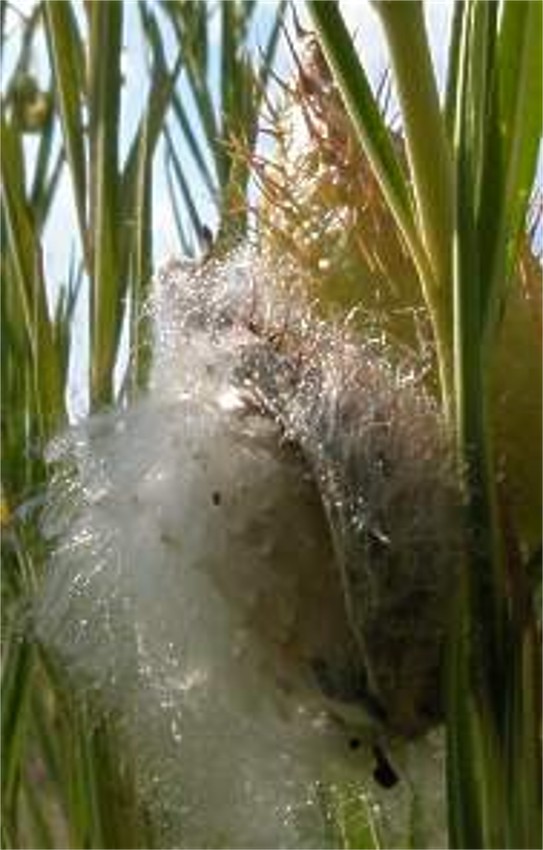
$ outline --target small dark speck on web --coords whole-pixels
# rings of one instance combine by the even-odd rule
[[[212,502],[214,506],[219,506],[221,503],[222,498],[221,495],[220,491],[216,490],[212,492]]]
[[[359,749],[361,745],[361,741],[359,737],[353,737],[349,739],[349,748],[354,751]]]
[[[398,776],[391,765],[386,756],[378,746],[373,746],[373,753],[377,763],[377,764],[373,772],[373,776],[376,782],[384,788],[389,789],[395,786],[399,780]]]

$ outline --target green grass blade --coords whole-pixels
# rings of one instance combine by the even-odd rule
[[[43,850],[48,850],[57,847],[57,843],[46,814],[44,810],[42,795],[40,787],[36,787],[35,783],[31,778],[26,777],[22,787],[24,798],[32,824],[32,834],[35,839],[36,846]]]
[[[47,181],[53,147],[54,129],[54,123],[50,120],[43,129],[40,135],[39,145],[32,180],[32,185],[29,194],[29,201],[31,208],[35,210],[40,203]]]
[[[286,7],[286,0],[280,0],[277,6],[276,17],[274,22],[266,45],[263,52],[259,72],[259,81],[261,91],[265,91],[270,75],[278,46],[284,19],[284,14]]]
[[[130,208],[134,202],[134,195],[133,188],[137,183],[136,175],[141,166],[141,154],[142,138],[144,138],[149,160],[153,157],[157,144],[165,126],[165,116],[170,106],[175,100],[175,85],[184,61],[182,53],[178,53],[176,60],[171,71],[168,70],[162,51],[156,42],[152,41],[154,56],[150,90],[146,107],[141,117],[123,170],[122,181],[123,189],[122,193],[125,203],[124,217],[130,217]]]
[[[453,348],[451,315],[452,311],[450,277],[450,243],[452,228],[452,177],[449,173],[448,146],[430,65],[431,79],[422,86],[419,102],[419,89],[410,85],[400,90],[411,114],[404,121],[406,125],[422,123],[413,130],[415,174],[426,171],[418,186],[419,203],[423,206],[425,233],[419,231],[407,176],[399,161],[384,121],[337,5],[330,0],[308,0],[308,6],[318,34],[356,132],[417,269],[434,329],[443,404],[447,419],[453,421]],[[409,33],[413,32],[421,55],[416,77],[429,65],[428,50],[424,30],[418,32],[416,24],[423,19],[413,3],[393,3],[401,15],[405,15],[404,7],[408,6]],[[401,41],[401,18],[394,18],[395,10],[380,2],[377,7],[387,21],[393,45]],[[412,73],[411,63],[417,54],[416,47],[408,42],[396,50],[398,67],[409,63],[408,76]],[[439,143],[440,149],[435,156],[424,135],[429,132]],[[433,111],[432,125],[428,131],[423,105],[429,103]],[[440,229],[446,220],[451,225],[446,232]],[[438,221],[432,221],[431,209],[437,212]],[[442,183],[435,173],[436,166],[440,178],[446,178]],[[429,250],[424,247],[423,235]]]
[[[20,166],[20,150],[18,133],[2,118],[2,142],[0,154],[3,193],[2,197],[7,228],[8,249],[11,253],[17,288],[19,294],[26,337],[28,343],[35,390],[35,403],[38,409],[41,434],[44,440],[51,436],[65,416],[63,387],[60,378],[57,354],[54,347],[51,322],[49,316],[41,262],[41,251],[26,204],[22,170]]]
[[[32,201],[37,231],[41,234],[48,218],[49,212],[55,197],[65,161],[64,150],[59,150],[48,178],[40,188],[39,194]]]
[[[491,434],[488,424],[488,407],[485,350],[482,337],[482,309],[481,247],[477,237],[475,199],[477,180],[479,132],[483,118],[472,111],[477,102],[472,75],[485,72],[485,60],[473,51],[480,45],[474,19],[481,7],[473,2],[464,19],[458,91],[459,105],[456,112],[455,145],[456,175],[456,217],[453,258],[455,385],[457,454],[460,477],[465,492],[467,526],[470,530],[469,599],[472,621],[479,623],[479,644],[475,649],[475,661],[485,682],[484,699],[488,699],[497,713],[503,697],[502,674],[505,648],[504,619],[505,579],[501,535],[498,528]]]
[[[177,234],[181,248],[183,254],[189,257],[193,257],[195,253],[194,246],[188,235],[185,231],[180,204],[178,201],[172,168],[171,159],[166,151],[164,159],[164,166],[166,175],[168,191],[175,222]]]
[[[173,114],[176,120],[201,177],[212,198],[216,197],[217,189],[204,155],[202,145],[198,143],[193,127],[177,90],[173,96],[172,104],[173,110]]]
[[[9,818],[12,832],[17,833],[17,819],[18,793],[22,755],[24,750],[28,713],[28,695],[33,663],[33,653],[31,645],[14,633],[6,643],[2,664],[2,735],[1,764],[2,806],[4,817]]]
[[[454,216],[454,201],[452,155],[440,109],[436,82],[425,28],[422,3],[418,0],[401,3],[382,0],[374,5],[382,21],[391,58],[402,114],[411,177],[415,194],[420,231],[432,265],[436,282],[447,299],[450,295],[451,263],[451,235]]]
[[[188,83],[197,109],[198,119],[204,132],[207,145],[214,155],[217,178],[220,186],[225,185],[225,155],[218,142],[221,137],[220,127],[216,115],[208,79],[208,61],[207,28],[209,12],[208,3],[184,3],[170,2],[165,5],[165,9],[175,30],[184,57]]]
[[[464,17],[468,8],[466,2],[455,2],[453,8],[451,39],[449,44],[447,68],[447,77],[444,108],[444,118],[449,140],[452,145],[456,121],[456,108],[458,100],[457,94],[459,69],[459,58],[462,32],[464,25]]]
[[[149,372],[151,352],[151,330],[148,318],[142,314],[142,309],[147,296],[152,277],[152,232],[151,219],[152,197],[152,152],[150,148],[150,121],[148,115],[138,133],[138,153],[134,184],[127,187],[128,194],[134,198],[131,220],[131,232],[127,276],[130,282],[130,339],[131,351],[129,367],[130,387],[132,396],[146,385]]]
[[[72,256],[67,284],[61,291],[56,305],[54,325],[54,337],[59,359],[63,385],[67,386],[69,359],[74,328],[73,323],[76,305],[83,281],[83,275],[84,269],[82,261],[77,264]]]
[[[123,4],[109,1],[87,5],[90,33],[89,72],[90,213],[89,226],[93,241],[90,257],[91,287],[91,347],[90,366],[91,406],[95,408],[113,402],[113,373],[122,322],[123,305],[119,297],[120,278],[119,247],[119,230],[122,188],[119,177],[119,131],[120,97],[122,83],[120,67],[122,40]]]
[[[238,15],[237,10],[237,3],[220,3],[221,17],[221,72],[220,76],[221,82],[221,108],[222,116],[221,135],[223,142],[230,138],[237,123],[236,106],[236,98],[239,93],[240,84],[238,63],[236,59],[236,51],[238,47],[237,30]],[[225,157],[222,178],[222,183],[225,187],[230,179],[230,171],[232,163],[229,157]]]
[[[498,39],[494,83],[495,89],[494,114],[488,124],[487,148],[489,155],[485,174],[480,219],[483,266],[483,305],[485,326],[492,328],[501,312],[508,282],[513,270],[520,235],[523,229],[534,179],[542,127],[542,49],[540,35],[542,27],[542,3],[518,0],[504,4]]]
[[[511,672],[509,708],[507,719],[509,776],[507,785],[510,789],[509,812],[509,846],[524,848],[540,847],[542,842],[541,765],[541,749],[539,740],[541,691],[540,687],[541,653],[537,634],[525,628],[518,638],[511,662]]]
[[[123,196],[122,209],[123,224],[120,278],[120,298],[125,299],[128,291],[130,304],[130,339],[131,353],[127,379],[122,383],[132,394],[146,385],[151,361],[151,330],[148,318],[142,316],[142,307],[148,295],[152,277],[153,240],[152,235],[152,166],[157,144],[165,126],[165,116],[174,96],[176,82],[183,64],[183,54],[179,51],[170,72],[167,65],[159,30],[154,17],[140,7],[143,27],[151,47],[153,58],[150,89],[146,106],[140,120],[122,175]]]
[[[153,153],[163,128],[166,113],[172,101],[178,77],[185,63],[183,51],[179,46],[171,70],[168,69],[162,35],[154,17],[148,12],[142,14],[142,22],[153,56],[151,71],[150,90],[147,100],[147,106],[140,122],[134,145],[136,148],[139,144],[139,138],[143,132],[147,133],[149,150]],[[129,175],[130,166],[126,166],[126,174]]]
[[[55,82],[55,90],[63,133],[66,156],[70,170],[81,240],[84,251],[87,247],[86,222],[87,190],[85,143],[82,108],[85,94],[84,75],[84,57],[82,40],[75,17],[73,5],[67,2],[43,3],[48,47]]]
[[[471,691],[468,642],[469,628],[465,619],[467,599],[457,600],[455,618],[447,651],[445,684],[447,712],[446,724],[447,746],[447,765],[448,825],[449,841],[451,848],[484,848],[480,801],[480,778],[474,756],[473,735],[474,706],[470,695]]]
[[[468,89],[465,100],[469,107],[469,146],[470,166],[473,182],[473,205],[474,215],[478,218],[480,208],[484,173],[486,134],[488,129],[491,109],[491,88],[494,69],[497,14],[497,5],[490,3],[472,3],[469,7],[471,30],[469,41],[469,74]]]
[[[508,846],[528,848],[541,846],[543,821],[542,800],[542,757],[540,741],[542,706],[541,638],[537,620],[538,616],[532,596],[533,588],[517,542],[510,538],[509,543],[508,562],[511,592],[510,621],[511,640],[509,646],[507,692],[504,726],[505,750],[507,757],[507,786],[509,790],[508,813]]]
[[[187,180],[169,130],[166,127],[165,132],[166,149],[168,162],[171,167],[177,185],[179,189],[190,220],[195,233],[198,237],[202,229],[202,222],[198,212],[197,206],[194,200]]]
[[[407,178],[396,155],[388,130],[382,118],[376,101],[338,7],[336,3],[329,0],[309,0],[308,6],[326,56],[341,90],[342,96],[358,136],[379,180],[382,189],[402,231],[410,243],[416,238],[416,230]]]

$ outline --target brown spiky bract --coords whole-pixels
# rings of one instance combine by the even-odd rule
[[[331,316],[355,310],[361,326],[373,325],[388,338],[391,355],[400,363],[408,351],[414,353],[429,390],[437,396],[437,369],[430,322],[415,269],[368,162],[356,140],[326,62],[312,34],[303,33],[300,46],[293,46],[296,70],[294,81],[285,85],[282,105],[270,107],[268,132],[277,140],[272,159],[254,159],[254,171],[264,198],[257,210],[258,237],[271,253],[294,262],[298,279],[318,304],[322,315]],[[526,232],[520,241],[516,271],[504,310],[496,353],[490,371],[491,419],[504,503],[526,553],[539,546],[541,538],[541,483],[540,478],[542,433],[541,410],[542,353],[541,334],[541,263],[535,253],[533,232]],[[400,157],[404,159],[404,144],[400,130],[389,130]],[[381,89],[382,112],[387,113],[385,76]],[[532,219],[540,221],[534,202]]]

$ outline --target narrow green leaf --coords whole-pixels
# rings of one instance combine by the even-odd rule
[[[22,788],[28,809],[32,824],[32,833],[35,837],[36,845],[45,850],[57,847],[53,831],[48,821],[48,817],[50,813],[47,809],[47,802],[41,788],[35,782],[32,778],[26,777],[22,783]]]
[[[472,3],[470,7],[471,31],[469,42],[469,77],[466,101],[469,108],[469,151],[473,181],[473,209],[477,220],[480,210],[486,153],[486,134],[488,130],[491,110],[491,86],[494,69],[497,14],[498,8],[496,3]]]
[[[469,600],[471,621],[478,624],[478,639],[473,649],[473,656],[481,677],[481,698],[498,712],[502,698],[501,687],[505,648],[503,610],[505,595],[504,567],[497,522],[494,472],[492,468],[492,453],[488,426],[486,360],[481,331],[482,323],[480,248],[477,238],[475,211],[476,162],[473,158],[473,150],[477,143],[473,130],[472,95],[470,72],[473,66],[472,40],[474,33],[470,16],[465,15],[461,50],[455,135],[456,183],[456,217],[453,245],[454,346],[455,435],[459,475],[466,502],[466,527],[470,533],[469,562]]]
[[[239,63],[237,59],[237,52],[241,46],[238,40],[238,25],[237,5],[234,1],[220,4],[222,26],[221,31],[221,116],[221,133],[222,141],[226,142],[234,132],[237,124],[237,114],[235,98],[242,82],[239,78]],[[229,183],[232,162],[230,157],[224,157],[224,167],[222,177],[222,183],[223,187]]]
[[[33,662],[33,654],[31,646],[26,640],[21,640],[18,634],[13,634],[6,644],[2,670],[2,737],[1,760],[2,767],[1,776],[3,812],[11,818],[16,818],[16,797],[26,730],[29,686]]]
[[[218,181],[220,186],[225,184],[224,172],[225,168],[224,153],[218,142],[221,136],[208,80],[207,21],[210,14],[207,3],[168,3],[166,8],[177,35],[184,56],[188,82],[197,110],[198,117],[205,135],[207,143],[215,158]]]
[[[152,238],[152,164],[157,145],[165,126],[165,117],[175,95],[175,85],[184,61],[182,52],[178,53],[172,69],[168,70],[158,32],[148,15],[145,26],[153,52],[153,65],[151,71],[151,86],[146,107],[140,120],[122,175],[123,195],[122,212],[123,226],[120,276],[121,298],[125,299],[128,292],[130,305],[131,350],[128,385],[124,380],[125,388],[130,387],[132,394],[146,385],[151,363],[151,329],[148,317],[142,314],[142,307],[148,295],[152,276],[153,243]]]
[[[62,175],[62,171],[65,161],[64,151],[61,148],[58,152],[50,174],[35,201],[34,212],[37,230],[41,234],[48,217],[53,201],[56,195],[57,188]]]
[[[137,164],[134,185],[127,188],[134,199],[131,219],[132,229],[130,241],[130,257],[128,275],[130,282],[130,334],[131,354],[129,366],[132,394],[145,387],[149,373],[151,344],[151,329],[148,317],[143,315],[142,308],[149,291],[152,273],[152,234],[151,219],[152,197],[152,150],[150,150],[150,121],[146,120],[138,134],[139,140]]]
[[[414,233],[414,223],[411,200],[405,175],[399,161],[362,66],[356,54],[353,43],[337,5],[333,0],[309,0],[308,5],[326,56],[339,84],[345,104],[361,142],[374,168],[387,199],[407,233]]]
[[[180,129],[201,176],[212,198],[216,197],[217,191],[210,169],[207,164],[203,151],[203,145],[198,142],[192,125],[188,118],[186,110],[180,97],[177,91],[173,94],[172,106],[174,115],[177,120]]]
[[[488,124],[487,150],[489,155],[485,172],[480,220],[483,266],[482,272],[484,321],[486,329],[492,329],[501,312],[508,282],[513,270],[519,238],[525,224],[527,208],[533,185],[542,128],[542,51],[540,35],[543,24],[541,3],[524,0],[504,3],[498,40],[494,84],[495,88],[494,113]]]
[[[464,17],[468,8],[465,0],[460,0],[454,3],[451,31],[451,39],[449,44],[447,70],[447,77],[444,110],[444,118],[448,136],[451,146],[453,142],[454,130],[456,124],[456,108],[458,100],[457,96],[459,67],[459,57],[461,42],[461,37],[464,25]]]
[[[122,40],[123,3],[107,1],[88,5],[90,33],[89,74],[90,209],[89,226],[93,241],[90,257],[91,287],[91,406],[95,407],[113,402],[113,373],[121,327],[124,306],[119,296],[120,281],[119,268],[119,231],[122,188],[119,173],[119,128],[120,98],[122,82],[120,68]]]
[[[393,19],[393,11],[386,2],[377,4],[391,31],[391,49],[402,56],[396,63],[408,77],[415,73],[411,64],[418,62],[416,77],[421,77],[421,88],[409,84],[401,99],[416,102],[409,120],[414,126],[413,132],[416,170],[426,172],[418,187],[418,199],[423,208],[423,233],[419,230],[407,177],[397,156],[391,139],[337,4],[331,0],[308,0],[308,6],[318,34],[356,132],[417,269],[434,329],[444,410],[449,421],[453,420],[453,348],[451,315],[452,311],[450,277],[450,240],[452,229],[452,176],[449,172],[448,152],[443,121],[440,114],[425,33],[416,29],[422,13],[416,9],[407,12],[410,33],[415,35],[416,49],[408,38],[400,48],[395,49],[396,42],[400,41],[401,18]],[[428,130],[423,104],[429,104],[433,110],[432,129]],[[435,154],[423,133],[428,133],[440,142],[440,150]],[[415,6],[412,2],[390,4],[398,7],[401,16],[403,8]],[[424,82],[423,76],[429,65],[430,79]],[[438,221],[432,221],[430,211],[435,208]],[[445,234],[445,220],[451,225]]]
[[[152,72],[151,86],[148,98],[148,105],[140,119],[123,171],[122,181],[123,189],[122,195],[125,200],[125,215],[129,213],[129,209],[133,202],[133,194],[130,189],[135,185],[136,176],[139,166],[142,140],[144,136],[149,159],[152,159],[158,142],[165,125],[165,117],[170,104],[175,101],[175,86],[184,61],[182,52],[179,52],[173,66],[172,71],[169,71],[160,54],[155,55],[155,62]]]
[[[401,109],[411,176],[415,193],[420,231],[430,259],[438,286],[449,296],[452,264],[450,237],[454,218],[454,201],[452,155],[440,109],[436,82],[425,27],[421,0],[412,0],[408,3],[399,3],[388,0],[380,0],[373,4],[382,21],[391,58]]]
[[[166,127],[165,134],[168,160],[172,167],[176,182],[180,191],[195,233],[199,235],[202,228],[202,222],[200,218],[196,204],[194,200],[182,167],[181,162],[168,129]]]
[[[63,389],[59,372],[57,355],[54,348],[51,322],[49,317],[41,257],[41,250],[26,203],[20,165],[20,151],[17,132],[2,117],[2,142],[0,156],[3,193],[2,197],[7,227],[8,249],[12,257],[26,335],[29,347],[33,376],[35,403],[38,410],[42,439],[45,440],[52,435],[65,416]]]
[[[168,191],[176,226],[176,229],[182,252],[186,256],[191,257],[195,255],[194,246],[186,233],[183,223],[180,205],[178,201],[172,170],[171,160],[166,151],[164,160]]]
[[[72,4],[65,2],[43,3],[45,17],[47,41],[54,77],[67,160],[70,169],[81,241],[84,252],[87,248],[86,213],[87,202],[86,191],[87,182],[86,173],[85,142],[82,108],[85,93],[84,80],[84,57],[82,40],[75,17]]]
[[[36,207],[43,192],[49,170],[53,147],[54,131],[54,124],[51,120],[44,128],[40,135],[38,150],[32,180],[32,185],[29,194],[29,201],[32,208]]]
[[[276,15],[266,46],[263,52],[259,72],[260,89],[262,93],[266,88],[271,71],[278,46],[286,7],[286,0],[280,0],[277,6]]]
[[[463,593],[456,602],[455,616],[447,649],[445,685],[447,712],[446,724],[447,746],[447,765],[448,825],[449,843],[452,848],[484,847],[480,805],[480,781],[474,756],[473,737],[474,708],[471,696],[470,667],[468,641],[469,627],[466,622],[467,600]]]
[[[76,263],[72,256],[67,285],[62,288],[56,305],[54,327],[55,346],[58,353],[63,384],[67,384],[69,360],[73,330],[73,319],[77,301],[83,280],[84,267],[82,262]]]

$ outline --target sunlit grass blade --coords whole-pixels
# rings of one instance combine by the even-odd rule
[[[21,755],[24,749],[28,715],[28,698],[33,658],[33,651],[30,644],[14,632],[7,641],[3,651],[2,668],[2,722],[1,775],[3,816],[9,821],[9,831],[14,839],[17,835],[18,803],[17,798],[21,767]]]
[[[449,140],[452,144],[454,134],[454,129],[456,122],[456,109],[458,101],[458,82],[461,40],[464,23],[464,17],[468,7],[465,2],[454,3],[452,12],[451,35],[448,52],[446,89],[443,109],[445,124]]]
[[[37,232],[40,233],[41,226],[45,220],[47,208],[45,200],[48,185],[55,174],[58,169],[58,163],[62,155],[59,151],[56,157],[56,163],[53,167],[53,176],[49,177],[53,150],[54,132],[54,122],[50,120],[41,131],[39,144],[29,196],[29,203],[34,212],[34,222]]]
[[[261,91],[264,91],[266,87],[271,74],[274,60],[279,43],[283,22],[284,14],[287,4],[286,0],[280,0],[277,6],[276,18],[271,29],[266,46],[262,52],[259,73],[259,82]]]
[[[479,224],[481,240],[483,317],[486,327],[492,327],[500,314],[509,280],[513,271],[519,238],[525,223],[541,139],[542,115],[542,48],[540,36],[542,25],[542,3],[521,1],[505,3],[497,41],[492,110],[487,123],[487,156]]]
[[[198,118],[189,122],[184,101],[178,93],[174,102],[174,112],[179,130],[213,200],[220,220],[216,244],[232,245],[247,228],[246,193],[250,175],[249,157],[242,159],[234,153],[233,142],[243,137],[250,152],[254,147],[262,98],[279,41],[281,20],[285,6],[283,1],[275,8],[261,63],[258,67],[251,57],[248,43],[251,21],[258,8],[258,3],[231,2],[222,4],[211,10],[203,4],[165,4],[183,50],[186,64],[187,80]],[[219,15],[218,28],[220,35],[218,58],[220,70],[216,101],[211,95],[213,80],[208,54],[207,37],[198,45],[194,35],[202,30],[206,15]],[[182,176],[177,188],[185,203],[191,193],[185,179],[186,168],[174,168],[172,159],[170,163],[175,181],[179,172]],[[188,200],[188,215],[197,234],[199,214],[195,204]],[[191,241],[185,233],[182,238],[188,245]],[[207,166],[210,158],[213,167]]]
[[[152,150],[150,150],[150,116],[146,115],[137,135],[138,145],[136,168],[132,178],[133,182],[126,187],[127,197],[133,199],[130,220],[131,224],[127,247],[128,263],[126,273],[130,294],[130,342],[131,348],[129,361],[128,374],[132,396],[146,385],[151,359],[151,347],[149,320],[143,313],[143,307],[151,285],[152,273],[153,240],[152,235]]]
[[[417,202],[421,219],[419,228],[407,175],[396,154],[391,138],[337,5],[329,0],[309,0],[308,5],[323,47],[356,132],[415,264],[434,329],[443,405],[447,419],[453,422],[453,384],[450,266],[450,228],[445,235],[439,229],[433,213],[441,224],[448,221],[452,227],[453,197],[448,147],[436,93],[425,33],[416,29],[423,17],[415,4],[375,4],[386,24],[387,36],[397,45],[390,44],[391,56],[396,51],[396,72],[413,76],[413,81],[400,84],[400,98],[406,135],[411,131],[410,153],[411,175],[417,190]],[[416,33],[417,50],[407,38],[402,46],[402,22],[406,14],[410,32]],[[431,136],[439,150],[429,156]],[[422,85],[414,87],[412,82],[420,76]],[[422,80],[428,70],[431,79]],[[424,121],[424,131],[418,126]],[[432,115],[425,115],[427,107]]]
[[[468,46],[468,70],[467,89],[462,100],[465,106],[467,114],[465,132],[469,158],[469,166],[472,182],[471,192],[472,196],[473,214],[477,221],[481,204],[484,174],[484,164],[486,160],[486,136],[491,116],[492,84],[496,69],[496,29],[498,14],[497,4],[488,3],[470,4],[466,18]],[[481,257],[476,259],[480,266]]]
[[[41,251],[24,198],[24,178],[20,164],[20,141],[17,132],[2,117],[1,173],[2,177],[4,210],[16,284],[21,304],[26,336],[30,351],[35,393],[35,403],[39,411],[39,419],[43,440],[52,434],[65,414],[63,391],[59,373],[57,356],[54,348],[41,260]]]
[[[173,94],[172,111],[190,153],[202,179],[211,197],[215,198],[217,194],[217,188],[210,169],[207,163],[206,158],[202,144],[197,141],[193,126],[189,119],[182,99],[177,91]]]
[[[193,257],[195,252],[193,243],[186,232],[183,220],[181,208],[177,195],[177,189],[174,176],[172,173],[173,166],[170,158],[166,151],[164,159],[164,165],[166,176],[169,197],[176,227],[177,234],[182,252],[186,256]]]
[[[238,10],[234,3],[222,3],[220,7],[221,15],[221,93],[222,119],[221,134],[223,139],[227,139],[232,133],[234,124],[236,123],[236,100],[239,96],[240,82],[238,78],[238,66],[235,53],[238,43],[237,34]],[[221,180],[223,187],[227,184],[230,178],[231,159],[224,157],[224,168]]]
[[[37,420],[28,416],[29,409],[35,414],[32,385],[29,374],[32,370],[28,363],[30,355],[25,333],[24,322],[16,285],[12,261],[9,256],[2,259],[1,271],[3,284],[0,288],[1,306],[0,360],[1,380],[1,410],[3,427],[0,445],[2,490],[8,517],[30,486],[33,479],[33,465],[25,450],[32,432],[37,435],[39,424]],[[13,579],[12,572],[5,568],[2,573],[3,586],[11,586]],[[13,589],[13,597],[17,598],[17,592]]]
[[[339,842],[332,846],[339,846],[345,850],[378,850],[384,846],[383,837],[380,830],[378,820],[374,813],[373,803],[370,797],[361,799],[360,794],[350,786],[343,787],[339,786],[331,790],[328,807],[332,809],[331,814],[336,829],[338,833]]]
[[[55,838],[44,809],[41,788],[28,776],[22,786],[23,798],[28,810],[28,814],[32,824],[32,834],[35,838],[36,845],[43,850],[53,849],[57,846]]]
[[[510,846],[529,848],[541,846],[542,836],[541,771],[540,723],[541,683],[541,657],[539,641],[530,629],[524,629],[515,648],[511,666],[510,696],[507,719],[507,741],[510,770],[508,777],[508,786],[510,790],[510,821],[509,836]]]
[[[183,168],[174,143],[167,127],[165,130],[165,136],[168,165],[172,170],[178,188],[181,193],[185,207],[195,233],[199,235],[202,229],[202,223],[197,206],[192,196],[188,181],[184,173]]]
[[[121,284],[119,261],[119,230],[122,188],[119,178],[119,127],[121,76],[120,66],[122,39],[123,3],[103,2],[87,6],[90,34],[89,57],[89,132],[90,162],[89,181],[90,191],[89,226],[93,242],[90,253],[91,293],[91,340],[90,369],[91,403],[94,408],[113,401],[113,372],[122,321],[123,306],[118,297],[118,290]]]
[[[84,251],[87,247],[86,217],[87,199],[87,182],[85,148],[85,136],[83,128],[84,78],[84,53],[80,32],[75,18],[74,9],[71,3],[43,3],[49,53],[54,75],[58,107],[67,159],[69,165],[81,240]]]
[[[542,842],[543,817],[542,784],[542,755],[540,741],[542,706],[541,638],[537,610],[534,605],[532,579],[516,542],[512,538],[509,542],[509,554],[508,563],[511,586],[510,615],[510,627],[515,639],[510,641],[508,664],[507,696],[504,713],[504,750],[507,756],[507,786],[510,790],[508,828],[509,845],[519,847],[539,847]]]
[[[454,203],[452,158],[440,110],[437,88],[425,28],[422,3],[418,0],[407,3],[396,3],[389,0],[380,0],[373,4],[384,26],[401,107],[411,178],[415,194],[419,226],[432,266],[437,285],[447,298],[450,290],[451,260],[450,236],[454,215]],[[432,162],[432,169],[428,168],[428,162]]]
[[[175,89],[181,69],[185,66],[185,59],[182,47],[178,48],[170,71],[167,64],[162,38],[155,19],[149,12],[142,12],[143,28],[147,36],[152,54],[152,61],[150,71],[150,88],[145,109],[140,119],[131,151],[127,159],[124,174],[125,187],[132,179],[131,171],[133,167],[131,163],[134,157],[140,158],[139,150],[143,133],[148,138],[146,143],[150,157],[153,154],[164,127],[165,117],[174,97]]]
[[[221,135],[220,125],[216,117],[211,91],[208,81],[208,65],[207,30],[210,13],[209,4],[199,3],[186,3],[168,2],[165,7],[175,31],[186,63],[187,80],[197,109],[198,121],[204,132],[206,143],[213,152]],[[215,162],[218,180],[222,186],[224,182],[224,162],[220,151],[218,151]]]
[[[130,385],[133,392],[144,387],[148,377],[151,360],[151,345],[149,321],[141,312],[148,295],[152,277],[153,240],[152,219],[152,205],[153,191],[152,170],[153,160],[157,145],[165,126],[165,117],[174,96],[176,83],[184,61],[182,52],[178,51],[171,72],[168,68],[155,19],[148,13],[142,13],[145,31],[152,49],[151,85],[146,107],[142,115],[122,174],[123,196],[123,220],[120,297],[124,298],[127,291],[130,295],[130,340],[131,350],[129,368]]]
[[[337,4],[328,0],[310,0],[308,6],[328,60],[338,83],[345,104],[362,145],[375,171],[383,192],[400,228],[419,263],[428,277],[427,259],[417,235],[412,203],[406,176],[394,149],[388,130],[382,118],[379,108],[342,17]]]
[[[459,598],[456,607],[456,623],[450,638],[447,656],[445,689],[447,697],[447,781],[448,803],[448,828],[449,840],[451,848],[483,847],[483,829],[480,810],[480,779],[474,757],[473,724],[474,712],[470,695],[468,634],[469,626],[465,619],[466,599]]]
[[[48,218],[50,209],[55,198],[65,162],[64,150],[60,149],[57,153],[51,169],[43,185],[37,187],[37,194],[31,199],[37,231],[40,235]]]
[[[486,109],[478,98],[479,78],[488,74],[490,64],[481,52],[477,18],[482,9],[473,3],[464,17],[460,54],[454,146],[456,171],[456,218],[453,248],[454,351],[456,427],[455,434],[459,475],[466,501],[466,527],[469,531],[468,603],[473,622],[480,623],[474,648],[474,662],[483,680],[482,701],[490,700],[496,714],[503,697],[504,632],[505,624],[504,598],[505,592],[501,537],[498,527],[493,450],[488,418],[488,387],[485,352],[482,337],[482,290],[480,256],[480,245],[477,239],[476,212],[477,174],[481,158],[480,138]]]
[[[78,264],[72,256],[67,283],[61,290],[56,305],[54,323],[54,341],[58,356],[62,382],[65,387],[68,381],[68,369],[74,325],[74,315],[83,280],[84,266],[81,260]]]

